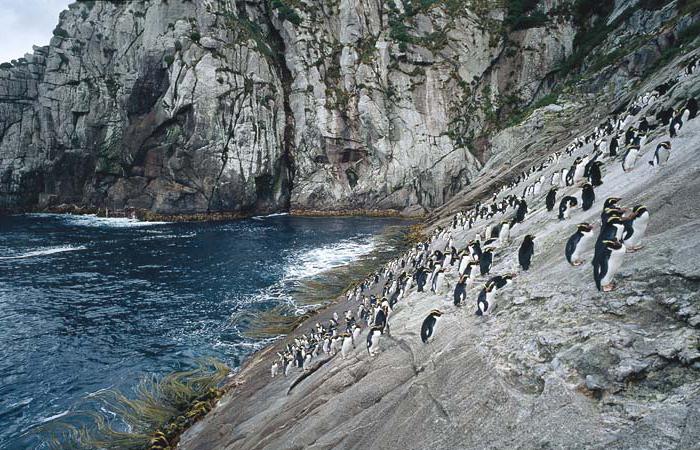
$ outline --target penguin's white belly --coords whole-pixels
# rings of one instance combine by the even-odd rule
[[[620,268],[624,257],[624,246],[622,251],[613,252],[610,256],[608,262],[608,269],[606,274],[601,280],[601,285],[604,286],[609,285]]]
[[[349,354],[352,348],[352,341],[349,339],[345,339],[343,342],[341,350],[342,357],[345,359]]]

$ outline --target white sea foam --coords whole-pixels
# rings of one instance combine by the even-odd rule
[[[141,221],[137,219],[121,217],[99,217],[95,215],[51,214],[53,213],[39,213],[35,214],[29,214],[30,216],[41,217],[54,217],[62,219],[67,224],[75,226],[93,227],[116,228],[124,228],[143,227],[167,224],[169,222],[155,222]]]
[[[282,216],[286,216],[290,214],[285,212],[283,213],[274,213],[267,215],[257,216],[253,216],[252,219],[257,220],[261,220],[267,218]]]
[[[87,248],[84,246],[59,246],[55,247],[47,247],[41,248],[27,252],[16,255],[10,256],[0,256],[0,260],[8,260],[21,259],[44,256],[60,253],[67,252],[82,250]]]
[[[303,250],[298,252],[292,257],[285,274],[285,278],[295,280],[299,280],[313,276],[333,268],[345,265],[369,253],[375,249],[376,245],[373,238],[369,236],[362,236],[318,248],[309,250]]]
[[[44,423],[57,419],[66,415],[70,413],[70,412],[71,411],[67,410],[60,413],[44,418],[39,419],[39,423]]]

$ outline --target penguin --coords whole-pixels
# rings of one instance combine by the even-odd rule
[[[559,214],[558,216],[559,220],[564,220],[570,218],[570,211],[578,204],[578,200],[572,196],[566,196],[561,199],[559,210]]]
[[[504,246],[509,242],[510,238],[510,223],[506,221],[504,221],[501,225],[499,232],[498,238],[501,246]]]
[[[698,113],[698,103],[697,99],[693,98],[690,98],[687,102],[685,108],[686,113],[687,111],[687,115],[684,121],[688,121],[693,119],[697,117]]]
[[[470,262],[465,271],[465,275],[468,275],[469,281],[469,283],[475,281],[476,277],[480,275],[480,263],[476,261],[471,261],[473,262]]]
[[[426,268],[424,267],[420,267],[416,272],[414,276],[416,280],[417,286],[417,292],[423,292],[425,284],[427,283],[428,276],[428,272]]]
[[[362,329],[359,324],[355,324],[353,327],[352,332],[353,341],[357,341],[359,339]]]
[[[494,285],[487,282],[480,292],[477,299],[477,309],[475,313],[478,316],[489,315],[495,308],[495,304],[493,300]]]
[[[593,186],[589,183],[584,183],[582,190],[582,209],[585,211],[589,210],[592,206],[595,200],[595,195]]]
[[[546,207],[547,211],[551,212],[553,210],[555,203],[556,199],[556,195],[558,188],[556,187],[552,187],[554,188],[551,188],[546,197]]]
[[[346,359],[352,349],[355,348],[354,340],[352,334],[346,333],[342,334],[343,339],[341,347],[341,355],[343,359]]]
[[[676,113],[676,114],[671,121],[669,125],[669,138],[675,138],[683,126],[683,120],[680,111]]]
[[[648,163],[652,166],[656,165],[657,166],[664,165],[668,160],[670,156],[671,145],[671,141],[665,141],[658,144],[655,151],[653,159]]]
[[[638,205],[633,208],[633,214],[631,218],[623,222],[624,226],[623,238],[623,242],[628,252],[635,252],[642,248],[641,242],[648,225],[650,215],[646,207],[642,205]]]
[[[427,343],[430,338],[434,335],[436,323],[443,313],[437,309],[433,309],[429,314],[424,320],[421,327],[421,339],[423,343]]]
[[[524,199],[520,199],[516,212],[514,220],[514,223],[521,223],[525,220],[525,216],[528,210],[526,201]]]
[[[480,273],[482,276],[487,275],[490,271],[492,265],[493,257],[493,249],[488,248],[483,251],[481,256],[479,260]]]
[[[568,240],[565,249],[565,255],[568,262],[573,266],[578,266],[582,264],[581,255],[589,246],[592,242],[594,237],[593,228],[590,224],[586,223],[577,224],[577,230]]]
[[[441,268],[434,274],[431,286],[431,291],[434,293],[439,293],[441,287],[445,276],[444,271],[445,273],[445,268]]]
[[[600,291],[599,281],[602,277],[601,272],[604,269],[605,259],[608,252],[605,242],[614,241],[621,241],[624,230],[623,222],[619,216],[610,216],[606,223],[601,229],[596,241],[592,262],[594,274],[598,288]]]
[[[533,240],[536,238],[532,235],[526,235],[523,240],[518,252],[518,257],[519,263],[521,267],[524,271],[528,271],[530,266],[532,257],[534,253],[534,244]]]
[[[603,211],[601,215],[601,221],[602,225],[605,225],[610,215],[608,210],[616,208],[616,204],[622,199],[618,197],[608,197],[604,203],[603,207]]]
[[[278,362],[276,361],[272,364],[271,369],[271,378],[275,378],[277,376],[279,368]]]
[[[454,290],[453,297],[453,301],[455,306],[460,306],[464,303],[466,296],[466,284],[468,279],[468,275],[462,275],[456,285]]]
[[[611,140],[609,148],[609,156],[614,159],[617,155],[617,151],[619,147],[619,143],[618,138],[619,137],[615,136],[611,138]]]
[[[585,171],[588,161],[588,156],[583,158],[578,158],[578,164],[575,165],[574,171],[572,177],[572,185],[578,184],[584,177]]]
[[[597,187],[603,184],[601,171],[600,168],[603,164],[601,161],[594,161],[591,166],[589,173],[589,181],[593,186]]]
[[[375,315],[373,325],[376,327],[380,327],[383,333],[385,329],[388,331],[389,326],[388,323],[388,308],[383,306],[378,308]]]
[[[607,240],[602,242],[605,250],[600,259],[598,270],[594,267],[594,277],[597,289],[604,292],[609,292],[615,290],[615,285],[611,282],[621,266],[626,250],[625,245],[618,240]]]
[[[493,285],[495,291],[496,291],[512,283],[515,276],[514,274],[507,274],[503,275],[498,275],[491,278],[487,283]]]
[[[633,170],[639,156],[639,150],[640,150],[639,146],[633,145],[628,148],[628,149],[623,158],[622,167],[624,172],[629,172]]]
[[[379,347],[379,337],[381,336],[382,332],[381,328],[377,327],[372,327],[369,331],[367,338],[367,349],[370,356],[375,356],[378,351]]]

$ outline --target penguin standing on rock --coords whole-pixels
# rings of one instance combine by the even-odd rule
[[[601,222],[604,226],[607,222],[607,220],[610,216],[609,210],[615,209],[617,203],[622,199],[618,197],[608,197],[604,203],[603,207],[603,211],[601,215]]]
[[[568,262],[574,266],[578,266],[582,264],[581,255],[593,241],[594,235],[592,225],[585,223],[577,224],[577,230],[568,240],[565,249],[565,255]]]
[[[616,287],[612,282],[614,277],[621,267],[626,250],[625,245],[616,239],[603,241],[604,252],[601,256],[598,271],[594,266],[594,277],[597,289],[606,292],[613,291]]]
[[[560,203],[559,210],[559,214],[558,216],[559,220],[564,220],[569,218],[571,209],[577,206],[578,202],[576,198],[572,196],[565,196]]]
[[[552,211],[555,205],[556,199],[557,187],[552,187],[554,188],[551,188],[547,195],[545,200],[546,206],[547,211]]]
[[[665,141],[658,144],[656,148],[655,153],[653,159],[648,163],[652,166],[658,166],[666,164],[670,156],[671,145],[671,141]]]
[[[367,346],[368,352],[370,356],[375,356],[378,351],[379,347],[379,338],[382,333],[381,327],[372,327],[369,331],[367,338]]]
[[[493,300],[494,296],[494,292],[495,286],[491,283],[486,283],[480,292],[477,299],[477,309],[475,313],[478,316],[489,315],[495,308],[495,303]]]
[[[483,251],[479,261],[480,272],[482,276],[487,275],[490,271],[492,265],[493,257],[493,249],[488,248]]]
[[[535,237],[532,235],[526,235],[523,240],[518,252],[518,258],[521,268],[525,271],[529,270],[530,265],[532,257],[534,253],[534,243],[533,241]]]
[[[341,355],[343,359],[346,359],[352,349],[355,348],[354,340],[352,334],[346,333],[342,334],[343,339],[341,349]]]
[[[521,223],[525,220],[525,216],[528,210],[527,204],[525,200],[520,198],[516,212],[515,217],[513,221],[515,223]]]
[[[435,327],[439,318],[441,317],[443,313],[437,309],[433,309],[429,314],[424,320],[421,327],[421,339],[423,343],[427,343],[429,339],[433,337],[435,332]]]
[[[623,221],[624,228],[623,237],[623,241],[628,252],[634,252],[642,248],[642,244],[641,243],[647,228],[649,220],[649,213],[646,207],[642,205],[638,205],[633,208],[633,214],[630,219]]]
[[[589,174],[589,180],[592,185],[596,187],[603,184],[601,171],[600,168],[603,164],[601,161],[593,161]]]
[[[595,195],[593,186],[589,183],[584,183],[582,190],[582,209],[585,211],[589,210],[592,206],[595,200]]]
[[[613,137],[611,140],[609,148],[609,156],[614,159],[617,155],[617,151],[619,147],[619,141],[617,136]]]
[[[459,280],[455,287],[453,296],[454,306],[461,306],[464,302],[466,298],[466,284],[468,279],[468,275],[462,275]]]
[[[628,149],[623,158],[622,167],[624,172],[629,172],[633,170],[636,164],[639,154],[640,147],[636,145],[631,145]]]

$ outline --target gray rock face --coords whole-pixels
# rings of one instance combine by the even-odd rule
[[[410,288],[389,314],[390,332],[381,336],[378,356],[370,356],[364,346],[367,330],[363,330],[358,347],[346,356],[321,357],[308,376],[294,368],[289,376],[270,377],[270,366],[284,346],[318,323],[326,323],[334,311],[355,310],[357,304],[343,299],[303,323],[295,333],[252,357],[232,380],[231,389],[215,409],[182,436],[178,448],[190,450],[223,449],[427,449],[536,449],[696,449],[700,440],[700,334],[698,316],[700,309],[699,170],[700,118],[687,122],[672,144],[672,155],[667,165],[651,169],[647,164],[659,143],[668,139],[666,129],[654,129],[633,172],[624,173],[619,159],[603,158],[603,185],[596,187],[596,200],[591,210],[575,209],[569,220],[561,221],[544,207],[545,192],[528,198],[528,211],[524,222],[511,228],[509,244],[498,244],[491,273],[467,288],[466,306],[453,306],[452,290],[459,278],[454,267],[447,271],[443,287],[435,294]],[[498,160],[509,153],[525,167],[541,164],[553,151],[562,151],[562,159],[544,170],[545,179],[571,164],[575,157],[593,154],[592,141],[569,156],[563,151],[575,137],[589,134],[610,112],[614,97],[583,98],[576,103],[563,102],[560,108],[539,108],[521,125],[505,130],[493,139],[493,167],[485,167],[474,185],[492,187],[508,184],[520,166],[509,168]],[[565,261],[564,248],[577,223],[586,222],[600,226],[600,211],[605,198],[620,196],[624,207],[645,204],[651,215],[641,250],[626,254],[613,292],[603,293],[596,290],[591,268],[592,248],[584,252],[585,264],[574,268]],[[478,292],[490,276],[516,273],[513,283],[498,293],[495,313],[481,317],[474,314]],[[449,230],[454,213],[477,201],[490,202],[491,192],[467,188],[428,219]],[[655,108],[679,105],[690,96],[700,95],[700,72],[681,81],[660,103],[642,111],[634,118],[635,122]],[[459,250],[487,227],[513,215],[509,213],[475,221],[473,229],[457,227],[449,235]],[[535,235],[535,251],[529,271],[520,270],[517,251],[525,235]],[[434,307],[443,312],[431,341],[424,345],[419,337],[422,321]],[[644,93],[678,72],[679,59],[626,95]],[[516,195],[540,176],[536,175],[498,196]],[[580,196],[581,186],[562,187],[557,196]],[[447,236],[433,240],[429,250],[445,250]],[[511,149],[515,140],[526,148],[519,153]],[[384,279],[374,288],[381,292]]]
[[[571,51],[576,29],[562,17],[540,28],[505,32],[502,8],[484,3],[437,2],[427,6],[408,1],[380,2],[294,0],[278,2],[220,0],[149,0],[141,2],[82,1],[63,12],[49,47],[38,48],[10,68],[0,68],[0,209],[43,207],[64,203],[119,209],[136,208],[165,214],[233,211],[389,209],[417,211],[437,207],[473,180],[486,158],[475,142],[480,126],[495,113],[502,99],[512,94],[527,103],[543,91],[542,79]]]

